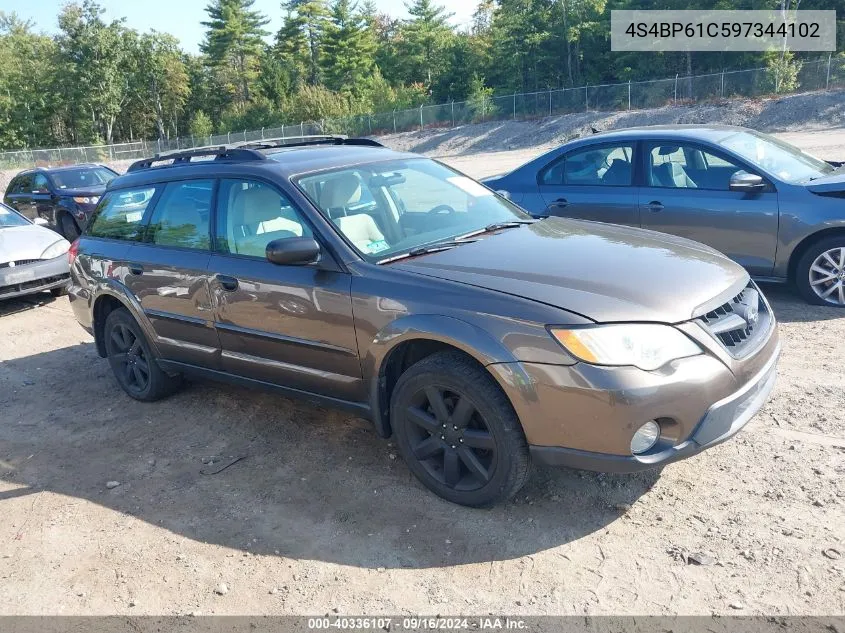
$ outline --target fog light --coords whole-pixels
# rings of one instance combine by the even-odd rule
[[[635,433],[631,441],[631,452],[635,455],[641,454],[646,452],[654,446],[658,440],[660,435],[660,427],[658,423],[652,420],[642,425]]]

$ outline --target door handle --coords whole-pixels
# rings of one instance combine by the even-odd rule
[[[128,269],[131,274],[137,276],[141,276],[144,271],[143,265],[136,263],[128,263]]]
[[[214,278],[221,286],[224,290],[229,291],[234,291],[238,289],[238,281],[236,278],[220,274],[216,274]]]
[[[653,212],[659,212],[663,210],[664,206],[661,202],[657,201],[651,201],[647,206],[648,209]]]
[[[567,206],[568,205],[568,201],[564,198],[558,198],[553,202],[551,206],[555,206],[560,207],[562,208]]]

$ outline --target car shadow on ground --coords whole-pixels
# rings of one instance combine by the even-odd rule
[[[761,283],[760,287],[770,303],[778,321],[782,323],[811,322],[820,322],[845,317],[845,309],[840,308],[814,305],[808,304],[791,284]]]
[[[45,292],[43,293],[10,299],[0,300],[0,319],[4,316],[9,316],[54,303],[57,299],[49,293]]]
[[[602,475],[561,469],[535,469],[530,482],[513,502],[487,510],[468,509],[442,501],[416,482],[391,443],[377,438],[368,421],[271,394],[209,382],[194,382],[172,398],[156,403],[137,403],[119,390],[107,362],[99,358],[91,342],[0,363],[0,475],[9,490],[0,493],[0,501],[45,490],[88,500],[197,541],[263,554],[325,561],[361,567],[418,568],[513,559],[573,541],[602,528],[620,516],[617,506],[633,503],[657,481],[657,471],[631,476]],[[105,485],[111,480],[121,484],[111,490]]]

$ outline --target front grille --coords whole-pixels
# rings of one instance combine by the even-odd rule
[[[7,295],[15,294],[29,290],[33,290],[63,281],[69,281],[70,277],[69,274],[64,274],[37,279],[22,283],[9,285],[0,287],[0,299]]]
[[[15,267],[42,261],[37,259],[27,259],[25,260],[15,260],[14,263]],[[0,263],[0,268],[4,268],[9,267],[12,262],[6,262],[4,263]]]
[[[751,282],[747,287],[729,301],[709,311],[700,318],[704,326],[722,345],[729,353],[738,358],[743,356],[753,349],[760,336],[767,331],[770,318],[769,310],[756,287]]]

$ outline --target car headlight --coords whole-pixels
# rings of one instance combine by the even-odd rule
[[[52,259],[64,255],[68,250],[70,246],[69,241],[62,239],[49,246],[42,254],[40,259]]]
[[[635,366],[644,370],[656,370],[672,360],[701,354],[702,350],[696,343],[674,327],[657,324],[612,324],[569,329],[563,328],[550,328],[550,332],[565,349],[580,360],[591,364],[618,366]]]
[[[99,200],[99,196],[93,196],[89,197],[73,197],[74,201],[81,204],[87,204],[96,205]]]

